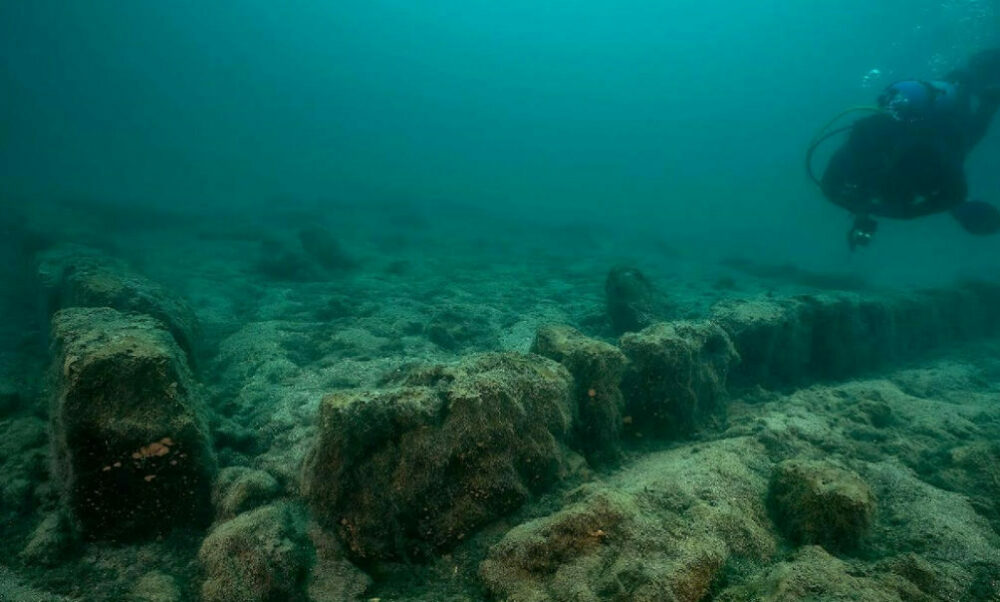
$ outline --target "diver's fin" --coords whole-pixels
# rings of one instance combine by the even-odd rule
[[[970,201],[961,204],[950,212],[967,232],[974,235],[988,235],[1000,232],[1000,210],[990,204],[978,201]]]

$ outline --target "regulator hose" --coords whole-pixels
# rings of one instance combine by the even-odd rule
[[[822,185],[812,169],[812,161],[815,151],[827,140],[843,132],[850,130],[853,126],[849,125],[831,129],[839,120],[848,115],[856,112],[883,113],[885,112],[882,108],[875,106],[855,106],[840,112],[831,119],[821,128],[818,131],[811,141],[807,149],[805,159],[805,164],[807,175],[818,187]]]

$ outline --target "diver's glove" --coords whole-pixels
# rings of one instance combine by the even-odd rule
[[[859,246],[869,246],[873,236],[877,229],[877,224],[873,219],[866,215],[857,215],[855,219],[854,223],[847,236],[849,248],[852,252]]]

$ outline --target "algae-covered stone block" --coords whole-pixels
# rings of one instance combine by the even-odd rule
[[[900,359],[910,357],[939,346],[996,333],[1000,316],[997,307],[997,286],[979,283],[950,289],[930,290],[905,295],[893,294],[876,295],[847,293],[808,295],[779,300],[769,298],[721,303],[713,308],[712,319],[730,335],[742,361],[733,373],[733,383],[741,386],[794,384],[813,379],[843,378],[856,373],[871,370]]]
[[[714,307],[712,319],[727,332],[740,356],[740,363],[733,368],[732,376],[735,384],[746,386],[779,382],[796,382],[804,376],[809,361],[812,342],[811,324],[804,320],[800,301],[762,299],[748,301],[725,302]]]
[[[304,487],[315,513],[328,527],[334,527],[355,559],[422,557],[457,543],[481,526],[519,507],[535,493],[545,490],[564,474],[566,453],[564,446],[572,426],[571,377],[561,365],[536,355],[488,353],[469,357],[454,365],[415,368],[402,375],[392,390],[346,391],[330,395],[320,404],[319,439],[306,464]]]
[[[215,467],[202,403],[183,354],[171,336],[156,319],[135,314],[127,314],[108,308],[76,308],[59,311],[52,319],[54,392],[51,413],[53,455],[56,475],[75,524],[88,538],[121,538],[161,533],[176,525],[201,525],[211,518],[210,489]]]
[[[574,445],[592,462],[613,461],[621,454],[620,443],[625,407],[620,385],[626,362],[624,354],[616,347],[607,343],[586,337],[571,327],[565,326],[547,326],[539,329],[531,351],[554,360],[565,366],[573,377],[573,398],[576,404],[575,437]]]
[[[194,313],[185,301],[162,286],[133,271],[123,262],[106,257],[90,249],[69,246],[53,248],[40,256],[38,266],[39,277],[49,296],[48,303],[52,311],[74,307],[109,307],[125,312],[135,312],[151,316],[163,323],[188,356],[189,361],[193,361],[199,330],[198,322]]]
[[[305,585],[313,551],[305,533],[304,519],[296,508],[287,504],[276,504],[259,508],[216,526],[205,539],[198,553],[198,558],[206,578],[201,589],[203,602],[264,602],[279,600],[291,602],[305,600]]]
[[[869,529],[874,518],[876,503],[869,485],[855,473],[827,462],[798,460],[788,460],[779,465],[772,476],[769,494],[777,525],[793,541],[800,544],[819,544],[833,552],[853,549]]]
[[[662,436],[684,436],[702,425],[716,413],[726,392],[726,380],[730,369],[739,359],[731,341],[725,331],[713,322],[679,322],[655,324],[639,333],[629,333],[620,339],[621,348],[629,360],[622,384],[629,416],[636,432]]]
[[[814,295],[801,298],[800,310],[802,323],[808,324],[810,340],[806,373],[813,378],[841,378],[878,367],[894,360],[901,355],[912,350],[902,348],[898,320],[899,306],[890,299],[866,298],[850,294],[833,295]],[[902,325],[904,331],[917,332],[928,328],[927,324]],[[932,318],[928,323],[936,324]]]

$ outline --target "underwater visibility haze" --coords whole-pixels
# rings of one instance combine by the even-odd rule
[[[1000,600],[1000,211],[1000,3],[995,0],[535,1],[37,1],[0,3],[0,582],[0,601],[300,601],[425,600],[592,601]]]

